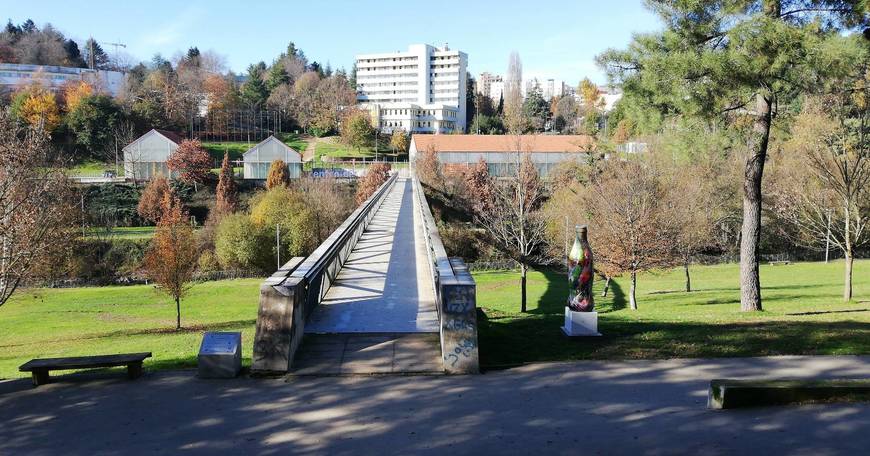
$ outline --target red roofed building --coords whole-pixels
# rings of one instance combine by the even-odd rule
[[[587,135],[412,135],[409,154],[412,163],[420,153],[429,150],[435,151],[439,160],[445,168],[466,168],[472,166],[482,159],[487,163],[491,176],[505,176],[512,173],[515,165],[523,154],[528,153],[541,175],[545,176],[559,163],[564,161],[585,159],[586,155],[595,150],[594,138]]]

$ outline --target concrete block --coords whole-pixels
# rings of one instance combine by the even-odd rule
[[[203,378],[235,378],[241,370],[241,332],[205,332],[198,355],[198,377]]]
[[[576,312],[565,306],[565,318],[564,325],[561,329],[568,337],[587,336],[601,336],[597,329],[598,316],[598,312]]]

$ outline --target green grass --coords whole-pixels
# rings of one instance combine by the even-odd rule
[[[144,227],[118,227],[112,228],[110,232],[106,233],[104,229],[100,229],[92,228],[87,231],[87,238],[101,238],[109,236],[116,239],[138,240],[143,239],[150,239],[154,236],[155,226],[146,226]]]
[[[533,271],[529,278],[529,312],[519,313],[519,278],[516,272],[474,272],[477,287],[481,360],[486,369],[532,362],[583,359],[647,359],[677,357],[718,357],[802,354],[870,354],[870,284],[865,279],[870,273],[870,260],[855,262],[855,299],[849,303],[841,302],[842,262],[761,266],[765,312],[755,313],[739,312],[738,265],[693,267],[694,292],[684,293],[682,269],[639,276],[638,311],[627,309],[627,279],[614,279],[609,297],[595,297],[602,337],[569,339],[560,332],[568,284],[562,271]],[[174,331],[175,305],[151,286],[21,290],[0,310],[0,378],[22,377],[16,368],[31,358],[143,351],[153,351],[154,357],[145,364],[149,369],[193,367],[203,330],[243,331],[245,365],[249,366],[261,279],[243,279],[197,284],[182,303],[182,331]],[[596,293],[600,293],[602,281],[596,281]]]
[[[761,275],[764,311],[759,313],[740,313],[739,270],[737,265],[692,267],[693,293],[684,293],[684,278],[682,269],[640,275],[638,281],[638,311],[628,309],[628,278],[614,279],[609,297],[600,298],[603,281],[596,281],[596,307],[599,312],[599,330],[604,337],[567,339],[558,328],[563,324],[567,282],[562,271],[534,271],[529,276],[529,310],[524,314],[519,312],[519,274],[515,272],[482,272],[474,274],[477,285],[477,305],[481,308],[479,333],[482,365],[492,368],[539,361],[689,357],[723,357],[807,354],[841,355],[870,353],[870,283],[863,279],[870,273],[870,261],[856,261],[854,299],[849,304],[842,301],[842,262],[822,263],[803,263],[781,266],[762,265]]]
[[[196,365],[196,356],[203,331],[242,331],[244,363],[249,366],[258,304],[260,278],[201,283],[193,287],[181,306],[183,331],[175,331],[175,307],[168,297],[157,292],[153,286],[97,287],[57,289],[22,290],[0,309],[0,379],[27,376],[18,371],[18,366],[32,358],[152,351],[154,357],[146,361],[146,368],[157,369],[192,367]]]
[[[231,160],[241,160],[244,153],[252,147],[261,141],[241,141],[239,142],[202,142],[203,146],[215,160],[222,160],[225,151],[228,151]],[[301,153],[306,149],[307,144],[305,140],[299,136],[291,133],[283,133],[276,136],[283,141],[283,142]]]
[[[83,163],[76,164],[68,170],[69,176],[76,177],[82,176],[89,177],[102,176],[105,170],[114,170],[116,165],[97,161],[90,160]]]

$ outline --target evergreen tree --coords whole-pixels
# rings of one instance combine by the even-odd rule
[[[71,39],[67,39],[64,44],[64,49],[66,52],[68,61],[70,66],[83,68],[87,66],[83,58],[79,48],[76,42]]]
[[[248,79],[243,85],[241,91],[241,97],[245,104],[251,109],[255,109],[264,105],[269,95],[269,89],[263,79],[263,75],[265,64],[261,61],[258,65],[250,65],[248,69]]]
[[[266,85],[269,91],[274,91],[278,87],[285,84],[289,84],[292,80],[283,65],[279,62],[274,63],[269,70]]]
[[[234,179],[232,166],[230,162],[228,152],[225,152],[220,172],[218,184],[216,190],[216,202],[215,211],[221,215],[225,215],[233,213],[237,208],[238,202],[237,187]]]
[[[88,67],[94,69],[106,70],[109,66],[109,56],[104,51],[96,40],[89,38],[86,42],[84,52],[86,58],[85,59]]]

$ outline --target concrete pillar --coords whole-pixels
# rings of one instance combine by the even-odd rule
[[[454,272],[454,277],[442,278],[439,292],[441,304],[441,343],[444,371],[451,374],[474,374],[479,373],[479,351],[476,312],[476,285],[461,259],[450,259]]]

